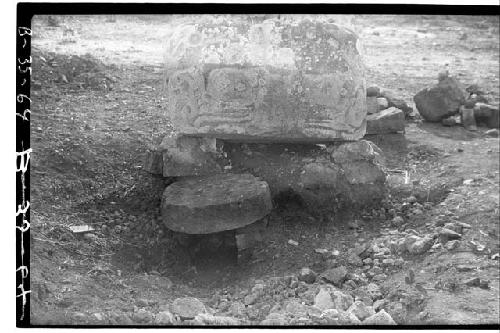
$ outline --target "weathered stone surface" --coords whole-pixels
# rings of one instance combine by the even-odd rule
[[[312,210],[321,207],[337,207],[353,205],[369,205],[374,204],[384,197],[385,189],[385,176],[383,164],[382,152],[373,144],[363,140],[358,142],[341,143],[334,143],[323,146],[304,144],[250,144],[224,143],[224,151],[231,162],[233,173],[248,172],[263,179],[269,184],[272,195],[276,197],[285,194],[292,194],[299,197]]]
[[[475,119],[478,124],[483,124],[490,128],[499,128],[500,124],[499,119],[499,107],[490,105],[483,103],[477,103],[474,107],[474,115]]]
[[[395,133],[404,131],[405,127],[405,117],[403,111],[393,107],[383,110],[378,113],[367,116],[367,127],[366,134],[378,134]]]
[[[216,137],[224,139],[310,142],[340,139],[352,140],[361,138],[365,132],[366,98],[364,70],[359,52],[358,38],[352,31],[320,19],[311,19],[298,15],[279,15],[259,22],[246,16],[232,15],[199,19],[191,25],[178,27],[166,44],[165,60],[168,76],[166,114],[170,117],[175,128],[181,133]]]
[[[161,174],[166,177],[192,176],[201,175],[211,175],[217,173],[221,173],[227,162],[218,152],[215,138],[201,138],[173,135],[171,136],[166,136],[159,145],[152,148],[147,151],[145,159],[145,169],[151,173],[156,174]]]
[[[196,298],[190,297],[186,297],[180,298],[175,299],[170,308],[171,312],[177,315],[182,319],[194,319],[198,314],[202,313],[206,313],[206,309],[204,305],[201,301]]]
[[[261,181],[249,174],[219,174],[210,177],[190,178],[176,182],[167,187],[163,195],[161,210],[164,223],[170,230],[191,234],[202,234],[219,232],[243,227],[260,219],[270,212],[272,205],[269,187],[265,181]]]
[[[465,90],[462,84],[452,77],[445,77],[436,85],[423,89],[414,96],[414,101],[421,116],[426,120],[432,122],[439,122],[443,118],[454,114],[458,112],[459,108],[465,101],[468,95]]]
[[[376,204],[386,194],[385,181],[384,162],[381,151],[373,144],[366,141],[344,143],[334,143],[323,146],[300,144],[247,144],[225,143],[223,149],[231,163],[233,173],[248,172],[266,181],[269,185],[273,196],[278,197],[284,194],[299,197],[307,207],[313,211],[321,207],[337,208],[351,206],[365,206]]]
[[[162,171],[164,176],[180,176],[203,175],[208,175],[221,172],[221,162],[217,158],[216,140],[212,138],[194,138],[181,136],[173,138],[165,138],[160,145],[160,149],[162,149],[163,163]]]

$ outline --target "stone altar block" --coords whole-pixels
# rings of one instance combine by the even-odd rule
[[[322,142],[340,140],[358,140],[364,136],[366,128],[366,97],[364,69],[359,52],[359,40],[354,32],[323,19],[311,19],[301,15],[276,16],[268,19],[253,21],[252,16],[208,16],[193,24],[179,27],[167,42],[165,60],[168,79],[167,87],[168,101],[164,111],[180,134],[243,141],[290,142]]]

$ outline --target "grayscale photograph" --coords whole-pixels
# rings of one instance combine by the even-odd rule
[[[30,120],[30,167],[29,306],[26,310],[30,325],[79,327],[147,326],[329,327],[366,328],[394,325],[500,325],[499,316],[499,148],[499,56],[499,15],[321,14],[196,14],[34,15],[31,21],[30,113],[17,121]]]

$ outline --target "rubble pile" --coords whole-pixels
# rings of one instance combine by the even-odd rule
[[[484,93],[475,85],[471,85],[466,87],[455,78],[450,76],[447,70],[439,74],[437,84],[422,90],[413,97],[417,108],[420,114],[426,121],[433,122],[441,122],[443,126],[451,127],[449,126],[461,125],[468,130],[472,131],[476,131],[478,126],[484,126],[490,128],[499,128],[500,124],[499,119],[499,110],[498,106],[489,105]]]

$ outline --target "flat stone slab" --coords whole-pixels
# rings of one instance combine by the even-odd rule
[[[161,210],[164,223],[170,230],[191,234],[207,234],[240,228],[255,222],[268,214],[272,208],[271,194],[268,184],[249,174],[219,174],[214,176],[190,178],[176,182],[167,187],[162,198]]]
[[[208,16],[177,28],[166,44],[165,62],[168,78],[167,91],[168,99],[164,114],[172,120],[173,127],[184,135],[210,136],[228,140],[259,140],[285,142],[315,142],[333,140],[358,140],[365,134],[366,96],[364,70],[359,51],[359,40],[354,32],[320,18],[314,19],[299,15],[282,15],[263,20],[243,15]]]
[[[383,110],[378,113],[368,115],[367,120],[367,129],[366,134],[382,134],[402,132],[405,130],[405,116],[403,111],[394,107],[390,107],[390,108]]]

